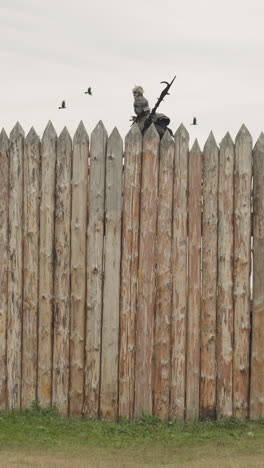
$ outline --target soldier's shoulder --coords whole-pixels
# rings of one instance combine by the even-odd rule
[[[135,104],[139,106],[145,106],[147,104],[148,106],[148,102],[147,99],[143,96],[138,96],[140,97],[136,97],[135,100]]]

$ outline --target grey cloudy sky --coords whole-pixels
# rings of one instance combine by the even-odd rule
[[[99,1],[83,0],[0,0],[0,47],[1,73],[0,102],[1,114],[0,127],[4,127],[8,134],[18,120],[27,134],[32,125],[41,136],[49,119],[59,135],[65,124],[72,135],[82,119],[89,135],[99,120],[103,121],[109,134],[116,125],[123,138],[129,129],[133,107],[132,88],[135,84],[142,85],[152,108],[162,88],[159,82],[177,76],[170,94],[158,109],[172,118],[170,126],[174,132],[182,121],[190,134],[191,144],[196,136],[202,147],[211,129],[219,143],[228,130],[234,139],[241,125],[245,123],[255,142],[264,127],[264,0],[162,0],[103,0]],[[66,100],[67,110],[57,110],[63,98]],[[93,97],[83,94],[89,85],[93,88]],[[190,126],[193,116],[197,117],[198,127]]]

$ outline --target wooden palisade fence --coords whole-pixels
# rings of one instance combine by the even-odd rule
[[[58,138],[50,121],[41,140],[32,127],[26,138],[20,124],[16,125],[8,138],[3,129],[0,135],[0,409],[17,410],[30,407],[36,399],[42,407],[56,406],[63,415],[77,415],[114,420],[119,417],[139,418],[143,410],[164,420],[231,416],[256,418],[264,415],[264,134],[260,136],[253,150],[251,135],[243,124],[234,143],[228,132],[218,147],[211,132],[202,152],[197,141],[189,149],[189,135],[182,124],[173,137],[167,132],[161,141],[153,125],[143,138],[137,126],[133,126],[123,142],[116,128],[109,136],[100,121],[89,138],[81,122],[72,140],[66,127]]]

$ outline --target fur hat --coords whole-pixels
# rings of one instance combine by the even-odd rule
[[[137,92],[143,95],[144,91],[144,89],[140,86],[135,86],[132,91],[133,93],[136,92]]]

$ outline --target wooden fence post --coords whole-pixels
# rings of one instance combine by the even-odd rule
[[[9,200],[9,140],[4,129],[1,130],[0,137],[0,257],[1,261],[0,276],[0,410],[5,410],[7,407],[7,369],[6,365],[7,353],[6,355],[7,347],[6,337],[7,331],[8,296],[8,222]]]
[[[54,236],[55,192],[56,155],[57,145],[57,136],[54,128],[50,120],[44,132],[41,143],[41,192],[40,215],[40,232],[39,271],[39,319],[38,360],[38,399],[42,407],[48,407],[51,405],[52,391],[52,366],[53,344],[53,324],[54,286],[53,282],[54,278]]]
[[[251,247],[250,243],[251,235],[251,187],[252,165],[252,138],[245,126],[243,124],[235,140],[235,160],[234,183],[234,358],[233,379],[234,383],[233,404],[234,416],[244,418],[248,415],[249,399],[249,343],[250,321],[250,279],[251,257]]]
[[[201,418],[215,418],[216,414],[216,308],[217,286],[217,238],[218,216],[218,205],[217,201],[218,189],[218,148],[212,132],[211,132],[205,144],[203,154],[203,207],[202,230],[202,287],[201,322],[201,381],[200,412]]]
[[[172,243],[173,181],[174,159],[174,141],[169,132],[167,130],[160,143],[159,181],[158,183],[159,193],[158,202],[156,252],[156,296],[155,313],[154,336],[154,412],[161,420],[168,420],[169,416],[170,381],[171,369],[171,323],[172,301],[172,272],[171,253]]]
[[[121,271],[121,287],[120,310],[120,350],[119,373],[119,416],[131,419],[134,415],[135,366],[135,340],[136,320],[137,298],[137,284],[139,241],[139,218],[141,171],[142,135],[137,125],[134,124],[125,139],[125,158],[124,177],[123,200],[122,240]]]
[[[217,254],[218,264],[218,286],[217,309],[217,417],[228,417],[232,416],[233,408],[233,321],[234,316],[233,301],[233,201],[234,188],[233,185],[234,163],[234,144],[228,132],[221,142],[220,146],[219,165],[218,212],[218,250]]]
[[[69,411],[70,415],[80,415],[82,411],[84,390],[85,340],[86,296],[86,285],[87,281],[86,272],[87,254],[86,256],[87,244],[88,189],[88,170],[89,140],[88,135],[82,122],[81,122],[78,127],[73,139],[72,183],[71,236],[71,318],[70,333],[70,378]]]
[[[115,128],[109,137],[107,145],[106,172],[105,217],[105,247],[104,270],[103,307],[102,336],[101,377],[100,410],[100,418],[113,420],[117,418],[118,388],[119,315],[120,289],[120,269],[121,247],[121,219],[122,197],[122,170],[123,142],[117,129]]]
[[[175,135],[174,185],[173,204],[173,228],[172,251],[172,277],[173,287],[171,331],[171,384],[170,407],[170,417],[182,420],[185,416],[186,370],[186,328],[187,306],[187,234],[188,200],[187,196],[188,184],[188,165],[189,143],[189,135],[185,127],[181,124]]]
[[[23,255],[23,325],[22,348],[22,391],[21,404],[22,408],[30,408],[33,402],[37,397],[37,364],[38,332],[37,328],[38,320],[38,297],[39,275],[39,216],[40,194],[40,140],[33,127],[32,127],[25,140],[24,159],[24,204]]]
[[[89,208],[89,212],[87,250],[87,311],[86,334],[86,373],[85,396],[85,410],[88,417],[93,418],[97,418],[99,414],[100,376],[101,346],[102,308],[103,274],[104,228],[105,186],[105,166],[107,138],[107,133],[101,120],[91,134],[90,159]]]
[[[54,274],[54,313],[53,322],[54,330],[52,382],[52,405],[58,408],[61,414],[65,416],[68,415],[69,377],[69,337],[70,315],[70,242],[71,202],[71,177],[72,155],[72,141],[66,126],[58,138],[57,147],[56,180],[55,199],[55,251]]]
[[[202,155],[197,140],[195,141],[189,155],[189,197],[188,202],[189,224],[188,264],[188,305],[187,328],[187,340],[186,399],[186,419],[199,419],[199,413],[200,361],[200,309],[201,291],[200,287],[201,273],[201,197]]]
[[[135,417],[140,418],[143,409],[152,415],[153,365],[154,312],[155,306],[155,259],[156,237],[157,206],[158,188],[158,169],[159,147],[159,136],[153,123],[146,132],[143,141],[142,170],[141,200],[140,209],[140,228],[139,251],[138,290],[138,305],[136,323],[136,357],[135,380]]]
[[[9,264],[8,287],[8,295],[9,299],[8,304],[7,341],[7,376],[8,408],[11,410],[19,410],[21,403],[21,372],[22,328],[22,271],[23,267],[22,263],[23,259],[22,244],[23,220],[23,164],[24,142],[24,132],[18,122],[10,134],[10,160],[9,191]]]
[[[252,331],[251,375],[250,390],[250,417],[255,418],[264,417],[264,324],[264,291],[263,287],[264,281],[264,135],[262,132],[259,138],[255,145],[253,152],[253,218],[254,222],[253,227],[253,237],[254,241],[253,248],[253,296]]]

